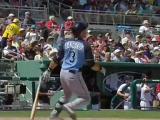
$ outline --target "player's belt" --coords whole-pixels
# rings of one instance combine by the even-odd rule
[[[76,70],[69,70],[69,72],[75,74],[77,72],[81,72],[82,71],[81,67],[78,71]]]

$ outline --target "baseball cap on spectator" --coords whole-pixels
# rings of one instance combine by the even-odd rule
[[[106,33],[105,36],[106,37],[112,34],[110,33]]]
[[[40,40],[44,40],[44,37],[40,37],[39,41]]]
[[[153,51],[159,50],[159,49],[158,45],[157,47],[155,47],[154,46]]]
[[[97,39],[101,39],[103,37],[102,34],[99,34],[97,37]]]
[[[157,42],[156,38],[152,38],[151,42],[152,41],[153,42]]]
[[[24,15],[28,15],[32,14],[28,11],[24,13],[26,14]]]
[[[37,27],[35,25],[31,25],[31,29],[35,29]]]
[[[142,24],[142,25],[147,24],[149,24],[148,20],[144,20]]]
[[[10,42],[13,40],[10,38],[8,38],[7,41]]]
[[[136,35],[136,39],[141,37],[141,35]]]
[[[113,39],[109,39],[109,42],[113,42],[115,40]]]
[[[119,49],[117,49],[114,51],[114,55],[115,54],[119,52],[121,52],[121,50]]]
[[[25,31],[25,29],[24,28],[20,28],[19,31],[22,32],[20,31]]]
[[[87,33],[90,34],[91,32],[91,30],[88,30]]]
[[[20,22],[19,19],[16,18],[11,22],[15,23],[19,23]]]
[[[68,20],[72,20],[73,19],[72,16],[68,16],[67,19]]]
[[[8,16],[8,18],[16,16],[14,14],[10,13]]]
[[[139,41],[135,41],[135,44],[139,44]]]

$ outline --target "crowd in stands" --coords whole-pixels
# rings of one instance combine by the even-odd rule
[[[66,5],[74,7],[72,8],[75,9],[91,11],[106,11],[110,13],[115,13],[119,12],[129,14],[144,14],[149,15],[154,14],[152,13],[158,14],[160,9],[158,8],[158,4],[157,0],[63,0],[62,3]]]
[[[54,16],[50,16],[48,22],[43,20],[37,23],[36,23],[32,17],[30,12],[26,12],[22,27],[23,28],[19,28],[19,19],[15,18],[14,14],[9,14],[8,19],[8,26],[1,25],[0,32],[1,47],[3,48],[3,57],[8,59],[17,60],[34,60],[51,59],[53,55],[57,53],[57,49],[58,43],[56,42],[58,38],[62,32],[62,27],[58,26],[55,20],[54,21]],[[88,30],[87,34],[84,40],[89,43],[92,49],[95,61],[100,61],[104,62],[108,61],[113,62],[124,62],[147,63],[160,63],[160,36],[156,34],[150,34],[152,30],[149,25],[148,20],[144,20],[142,24],[139,29],[139,34],[138,32],[135,38],[131,38],[131,31],[127,30],[125,32],[125,38],[121,38],[119,35],[116,40],[112,38],[112,33],[108,32],[105,34],[100,34],[97,36],[93,34],[92,30]],[[72,33],[70,29],[75,23],[74,19],[70,16],[68,16],[67,20],[64,25],[64,32],[63,36],[65,39],[69,39],[73,37]]]
[[[42,58],[49,59],[50,59],[52,55],[56,52],[57,52],[57,49],[52,47],[53,45],[53,43],[58,36],[61,29],[60,26],[58,26],[53,15],[48,18],[50,19],[48,22],[43,20],[37,23],[36,23],[32,17],[30,12],[26,12],[25,15],[25,19],[24,17],[23,23],[21,29],[19,26],[20,21],[16,18],[15,17],[12,13],[8,15],[8,21],[7,19],[8,24],[7,26],[3,25],[1,25],[0,31],[1,35],[0,39],[1,43],[1,47],[3,48],[3,53],[2,57],[5,58],[15,60],[41,60]],[[45,57],[44,57],[42,53],[45,53]]]

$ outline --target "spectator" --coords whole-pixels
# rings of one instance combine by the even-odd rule
[[[7,46],[5,47],[3,52],[4,56],[5,57],[12,60],[17,60],[17,51],[16,47],[12,46],[12,40],[13,39],[9,38],[7,40]]]
[[[40,37],[38,46],[42,49],[43,49],[45,45],[45,41],[44,37]]]
[[[145,34],[149,32],[150,28],[149,29],[149,24],[148,20],[144,20],[141,27],[139,29],[139,33],[140,33],[144,34],[145,32]]]
[[[10,13],[6,22],[7,25],[12,23],[15,17],[15,15],[11,13]]]
[[[12,37],[12,35],[15,35],[13,34],[18,35],[20,34],[19,29],[19,25],[18,27],[19,21],[20,20],[15,18],[12,23],[7,26],[3,34],[1,42],[2,46],[3,49],[6,45],[7,39]]]
[[[9,3],[5,2],[5,0],[0,0],[0,4],[2,8],[5,8],[9,6]]]
[[[75,0],[72,8],[76,10],[76,9],[79,10],[83,10],[83,6],[80,4],[79,0]]]
[[[12,38],[12,46],[13,46],[17,48],[18,51],[20,47],[20,46],[16,39],[16,35],[14,34],[13,34],[11,40]]]
[[[20,35],[18,36],[20,36],[24,38],[25,38],[26,32],[27,31],[23,28],[20,28],[19,33],[20,31]]]
[[[34,60],[43,60],[43,49],[40,48],[36,50],[36,54],[34,58]]]
[[[26,28],[28,26],[35,25],[35,21],[32,19],[31,14],[30,12],[25,12],[25,18],[23,22],[23,27]]]
[[[50,29],[55,28],[53,27],[58,25],[57,24],[55,21],[55,17],[54,16],[50,16],[49,19],[49,21],[47,23],[47,28]]]
[[[32,42],[37,40],[39,36],[35,29],[37,29],[35,27],[37,26],[33,25],[32,24],[30,31],[26,33],[25,39],[26,38],[31,44]]]
[[[117,49],[114,51],[114,55],[115,55],[113,59],[113,61],[118,62],[124,62],[124,58],[121,57],[121,50]]]
[[[107,62],[111,61],[111,53],[110,52],[106,52],[105,57],[105,61]]]
[[[65,23],[65,32],[69,32],[71,27],[75,25],[75,22],[74,22],[72,17],[70,15],[67,19],[67,21]]]
[[[112,34],[111,33],[107,33],[105,34],[106,44],[108,44],[108,40],[112,39]]]
[[[127,62],[134,62],[135,64],[135,60],[131,58],[132,54],[131,51],[127,50],[126,52],[126,56],[124,61]]]
[[[145,62],[141,59],[143,56],[144,51],[138,51],[137,53],[136,51],[135,63],[143,63]]]
[[[120,48],[119,47],[124,49],[124,47],[121,43],[121,38],[122,37],[118,36],[116,41],[115,42],[116,48]]]
[[[23,53],[25,57],[24,59],[27,60],[34,60],[35,54],[36,56],[35,52],[34,52],[32,47],[31,44],[27,43],[26,42],[26,47],[23,51]]]
[[[49,35],[49,32],[46,26],[45,27],[46,22],[44,20],[40,22],[40,26],[39,30],[40,32],[40,36],[44,38],[45,40],[46,41]]]
[[[125,34],[125,38],[122,39],[122,45],[126,43],[127,43],[127,41],[131,39],[130,31],[127,31]]]
[[[15,6],[13,7],[20,6],[22,5],[20,3],[19,0],[11,0],[10,3],[10,5]]]
[[[103,48],[104,43],[105,44],[102,34],[99,34],[97,37],[97,41],[94,43],[99,46],[97,47]]]

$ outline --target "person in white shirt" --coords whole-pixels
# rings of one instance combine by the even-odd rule
[[[121,55],[121,50],[117,49],[114,51],[114,55],[116,56],[113,57],[113,61],[118,62],[124,62],[124,59]]]
[[[125,34],[125,36],[122,40],[122,45],[127,43],[128,40],[131,40],[131,36],[129,31],[128,30]]]
[[[28,39],[29,42],[31,43],[37,40],[38,40],[39,35],[38,34],[35,29],[35,27],[37,26],[33,25],[32,24],[31,29],[28,33],[27,31],[25,38]]]
[[[141,27],[139,29],[139,33],[148,33],[150,29],[148,20],[144,20]]]
[[[134,59],[136,64],[137,63],[145,63],[141,60],[142,54],[143,56],[144,51],[139,51],[137,52],[136,53],[136,57]]]
[[[149,109],[150,105],[151,97],[151,91],[155,88],[150,88],[146,82],[143,87],[141,89],[141,99],[140,104],[141,110],[149,110],[150,108]]]
[[[118,95],[124,98],[125,99],[124,104],[124,110],[128,110],[132,109],[131,103],[130,88],[131,87],[126,88],[128,89],[123,92],[124,87],[131,81],[131,77],[126,75],[124,78],[125,83],[121,84],[117,91],[117,95]],[[142,85],[141,83],[141,85],[139,84],[135,85],[137,86],[137,90],[141,90],[140,89]]]

